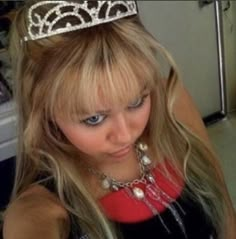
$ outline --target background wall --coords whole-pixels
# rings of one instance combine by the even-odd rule
[[[220,97],[219,73],[218,58],[215,8],[213,3],[200,7],[199,1],[138,1],[141,17],[145,25],[148,29],[158,40],[163,45],[170,51],[178,65],[184,82],[187,88],[194,99],[203,117],[206,117],[215,113],[221,110]]]
[[[138,1],[141,17],[145,25],[154,36],[170,51],[180,68],[183,78],[185,84],[197,104],[200,111],[203,117],[208,116],[220,110],[220,97],[218,56],[216,32],[215,10],[213,2],[200,8],[199,1],[170,1]],[[224,39],[225,45],[226,87],[228,103],[228,111],[230,112],[236,109],[236,1],[227,1],[222,0],[223,9],[227,7],[230,2],[230,7],[227,11],[223,12]]]

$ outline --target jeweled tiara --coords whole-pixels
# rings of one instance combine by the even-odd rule
[[[86,1],[78,1],[77,2],[73,1],[41,1],[37,3],[32,5],[29,9],[28,14],[28,19],[29,23],[28,28],[28,36],[24,36],[24,41],[41,39],[44,38],[59,34],[73,31],[86,28],[120,19],[129,16],[137,14],[138,11],[136,1],[92,1],[94,0]],[[49,10],[45,13],[40,12],[40,7],[43,11],[46,5],[50,5]],[[62,20],[66,22],[63,27],[57,27],[57,24]]]

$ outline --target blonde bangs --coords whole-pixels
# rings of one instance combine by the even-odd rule
[[[76,55],[71,63],[70,67],[65,68],[66,70],[60,70],[60,73],[55,81],[54,93],[51,95],[51,99],[49,105],[52,106],[49,110],[51,119],[55,119],[55,116],[74,122],[80,120],[83,115],[91,115],[100,110],[105,110],[114,108],[114,106],[125,106],[134,101],[142,93],[143,89],[152,89],[155,84],[156,71],[154,66],[144,57],[139,57],[131,52],[124,51],[121,46],[117,45],[110,55],[111,49],[93,44],[95,45],[86,50],[86,57],[81,64],[80,60],[82,55],[78,54],[78,60],[76,60]],[[94,55],[94,48],[103,47],[103,53],[99,55]],[[79,64],[74,64],[75,61]]]

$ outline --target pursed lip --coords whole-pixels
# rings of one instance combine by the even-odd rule
[[[110,154],[110,155],[115,156],[122,156],[129,152],[131,148],[131,146],[129,145],[121,149]]]

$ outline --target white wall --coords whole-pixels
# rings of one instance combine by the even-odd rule
[[[216,33],[215,11],[214,4],[209,4],[200,9],[198,1],[177,1],[168,0],[164,1],[138,1],[141,18],[149,31],[170,51],[177,63],[186,86],[196,103],[203,117],[211,115],[221,110],[220,98],[219,72]]]

